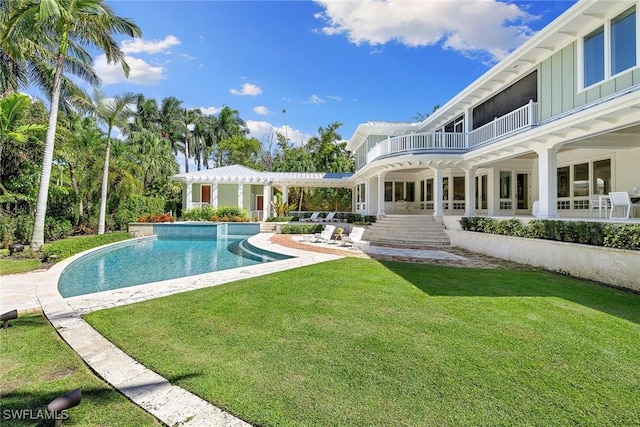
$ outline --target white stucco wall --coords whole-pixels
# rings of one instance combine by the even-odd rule
[[[640,291],[640,251],[623,250],[536,239],[529,239],[449,229],[445,231],[450,239],[452,245],[476,252],[508,260],[543,268],[581,278],[592,280],[614,286]]]

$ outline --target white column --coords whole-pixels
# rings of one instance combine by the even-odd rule
[[[384,196],[385,188],[384,184],[385,178],[385,174],[386,173],[382,172],[378,174],[378,209],[377,216],[382,216],[386,215],[384,209]]]
[[[217,183],[213,183],[211,187],[211,206],[218,207],[218,185]]]
[[[266,181],[263,185],[263,221],[267,221],[265,220],[270,216],[271,208],[271,183]]]
[[[238,206],[239,208],[243,208],[244,202],[244,195],[243,190],[244,184],[241,182],[237,184],[237,200]]]
[[[189,182],[185,183],[185,191],[186,195],[185,200],[185,204],[184,209],[191,209],[192,207],[192,199],[193,201],[192,189],[193,183]]]
[[[465,170],[465,217],[471,217],[476,216],[476,208],[475,204],[476,200],[475,173],[478,167],[472,167]]]
[[[488,216],[495,216],[499,214],[500,210],[500,172],[497,166],[490,169],[488,180],[489,180],[488,210]]]
[[[283,185],[282,188],[282,203],[287,204],[288,204],[288,187],[285,185]]]
[[[355,185],[357,186],[352,187],[352,193],[351,202],[352,206],[351,211],[355,214],[357,205],[356,207],[357,202],[356,193],[358,186],[358,184]]]
[[[555,218],[559,217],[557,210],[557,151],[553,148],[547,148],[536,151],[538,156],[538,167],[539,191],[538,218]]]
[[[440,219],[443,215],[443,169],[434,169],[434,209],[433,216]]]

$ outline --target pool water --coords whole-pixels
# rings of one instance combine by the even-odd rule
[[[177,278],[246,266],[288,258],[282,255],[259,250],[248,245],[246,241],[247,236],[229,236],[216,239],[201,239],[189,240],[152,238],[129,241],[96,251],[80,258],[69,265],[63,272],[59,280],[58,289],[63,298]]]

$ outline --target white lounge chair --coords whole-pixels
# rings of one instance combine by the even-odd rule
[[[342,238],[343,246],[347,244],[347,243],[351,243],[353,247],[360,248],[365,247],[369,245],[369,241],[362,240],[365,229],[362,227],[354,227],[351,231],[348,236],[343,236]]]
[[[300,217],[299,222],[316,222],[320,213],[321,212],[315,212],[308,218],[301,218]]]
[[[628,192],[610,192],[609,194],[611,206],[610,217],[612,219],[627,219],[629,218],[632,205],[629,194]],[[614,217],[614,213],[616,212],[618,208],[622,208],[622,217]]]
[[[334,225],[326,225],[324,229],[321,233],[316,233],[315,236],[315,241],[318,242],[329,242],[332,238],[335,227]]]
[[[338,222],[338,220],[334,218],[336,214],[336,212],[329,212],[326,217],[319,220],[321,222]]]

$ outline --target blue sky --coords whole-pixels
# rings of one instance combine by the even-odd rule
[[[159,1],[108,1],[117,15],[133,19],[142,29],[142,39],[119,39],[132,71],[127,81],[119,69],[106,64],[103,57],[96,56],[96,69],[104,82],[100,90],[108,97],[123,92],[139,92],[160,102],[165,97],[174,96],[183,101],[183,108],[197,107],[213,115],[226,105],[237,110],[251,130],[251,135],[265,143],[274,132],[281,132],[298,144],[317,134],[317,129],[335,122],[343,123],[339,130],[344,139],[349,139],[359,124],[368,121],[412,121],[418,113],[430,113],[435,105],[442,105],[536,32],[573,5],[575,1],[414,0],[249,1]]]

